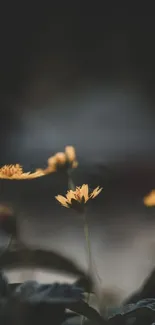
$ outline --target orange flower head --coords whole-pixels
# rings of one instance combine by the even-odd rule
[[[145,206],[146,205],[148,207],[150,207],[155,206],[155,190],[152,190],[149,194],[145,196],[143,200]]]
[[[44,174],[43,171],[39,170],[38,172],[36,169],[36,171],[32,173],[30,172],[24,172],[22,166],[18,164],[14,164],[16,165],[6,165],[0,168],[0,177],[1,179],[18,180],[31,179],[40,177],[45,175]]]
[[[47,174],[52,171],[65,170],[72,168],[76,168],[78,165],[78,163],[76,159],[76,155],[75,150],[73,146],[68,146],[66,147],[65,148],[65,152],[59,152],[52,156],[48,159],[48,168],[43,171]]]
[[[61,205],[67,208],[72,208],[79,211],[79,209],[83,208],[84,206],[84,204],[86,204],[88,200],[93,199],[103,190],[99,186],[96,188],[90,193],[89,192],[89,188],[87,184],[84,184],[80,187],[76,187],[75,191],[71,190],[67,191],[67,192],[66,196],[58,195],[55,197],[59,202]]]

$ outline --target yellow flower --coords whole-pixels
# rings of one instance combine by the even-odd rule
[[[90,199],[94,199],[102,190],[99,186],[96,188],[90,193],[89,194],[89,189],[87,184],[84,184],[80,187],[76,187],[75,191],[71,190],[67,191],[66,197],[62,196],[63,195],[58,195],[55,197],[59,202],[61,205],[67,208],[72,208],[76,210],[77,210],[80,205],[84,206],[83,205]]]
[[[59,152],[57,153],[53,156],[48,159],[48,168],[45,170],[44,171],[46,174],[50,172],[50,170],[56,172],[60,167],[60,169],[65,168],[63,169],[72,168],[76,168],[78,165],[78,163],[76,159],[76,155],[75,148],[72,146],[66,146],[65,148],[65,152]]]
[[[154,206],[155,206],[155,190],[152,190],[148,195],[144,197],[143,202],[145,203],[143,204],[149,207]]]
[[[30,179],[37,178],[45,175],[45,173],[41,170],[37,170],[34,172],[33,173],[29,172],[24,173],[22,166],[18,164],[14,164],[16,165],[6,165],[0,168],[0,178],[3,179],[17,180]]]

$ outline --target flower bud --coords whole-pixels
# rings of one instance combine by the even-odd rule
[[[72,146],[66,146],[65,148],[65,152],[68,160],[70,163],[74,162],[76,159],[76,155],[75,148]]]

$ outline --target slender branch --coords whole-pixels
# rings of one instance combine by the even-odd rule
[[[98,286],[98,282],[99,283],[99,287],[101,287],[101,279],[98,274],[96,267],[93,260],[91,248],[90,234],[89,227],[87,221],[86,214],[85,212],[83,217],[84,221],[84,232],[87,246],[88,260],[89,274],[91,275],[93,274],[96,279],[95,284],[96,289],[95,290],[95,294],[97,299],[98,305],[100,300],[99,298],[97,290]],[[91,294],[91,290],[89,290],[88,292],[87,301],[88,304],[90,299]],[[82,321],[82,325],[83,325],[84,318]]]

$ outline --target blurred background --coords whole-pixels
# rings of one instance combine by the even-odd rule
[[[118,287],[124,298],[139,286],[154,267],[155,259],[155,208],[146,208],[143,204],[143,198],[155,185],[155,146],[154,142],[155,132],[155,96],[154,92],[155,78],[155,49],[154,45],[155,27],[155,18],[150,8],[131,8],[99,2],[79,2],[62,2],[49,5],[42,4],[33,5],[8,3],[1,8],[0,95],[0,165],[19,163],[28,171],[39,167],[45,167],[48,157],[59,151],[63,151],[65,145],[75,145],[79,166],[74,175],[74,180],[77,185],[87,183],[93,188],[99,185],[105,189],[92,203],[88,211],[88,218],[91,231],[92,248],[98,273],[102,279],[103,288]],[[20,228],[23,239],[27,244],[54,249],[74,259],[81,267],[86,268],[87,263],[84,244],[83,226],[81,220],[70,211],[60,207],[53,197],[59,193],[65,193],[68,181],[57,173],[43,178],[21,182],[1,180],[0,201],[14,208],[20,220]],[[37,271],[26,276],[43,281],[51,281],[51,275]],[[12,282],[21,275],[16,273],[10,277]],[[52,280],[65,278],[52,274]]]

